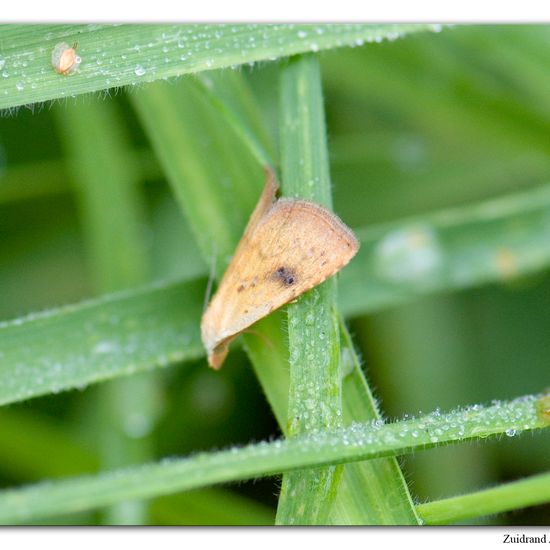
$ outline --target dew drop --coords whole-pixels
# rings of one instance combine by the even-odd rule
[[[105,340],[104,340],[97,343],[92,350],[94,354],[105,354],[112,353],[117,350],[116,349],[116,344],[113,342]]]
[[[145,75],[146,71],[146,69],[141,65],[137,65],[134,70],[135,75],[137,76],[141,76]]]
[[[135,438],[136,439],[141,438],[149,434],[153,426],[151,420],[145,415],[141,413],[133,413],[126,416],[123,423],[124,432],[131,438]]]

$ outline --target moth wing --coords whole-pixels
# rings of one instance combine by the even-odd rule
[[[238,334],[274,310],[291,301],[328,278],[346,265],[357,252],[359,245],[351,230],[333,213],[314,203],[293,199],[281,199],[267,208],[268,184],[241,241],[221,281],[217,292],[204,314],[201,326],[204,342],[210,357],[218,346],[223,348],[223,362],[226,344]],[[256,215],[261,207],[261,215]]]

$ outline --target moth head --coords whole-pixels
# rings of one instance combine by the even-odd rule
[[[229,344],[232,338],[225,340],[212,349],[208,351],[208,362],[211,367],[216,370],[219,370],[224,362],[229,350]]]

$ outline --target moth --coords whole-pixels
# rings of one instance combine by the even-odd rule
[[[213,298],[204,312],[201,323],[201,333],[210,366],[218,370],[225,360],[230,342],[250,326],[273,311],[290,302],[336,273],[350,261],[359,249],[359,243],[352,231],[333,213],[320,205],[309,201],[289,198],[275,199],[278,186],[273,170],[266,168],[266,181],[264,189],[252,214],[242,237]]]

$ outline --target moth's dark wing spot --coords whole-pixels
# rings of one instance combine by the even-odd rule
[[[245,290],[245,285],[241,284],[237,289],[237,293],[238,291],[239,293]]]
[[[296,276],[294,272],[290,269],[286,267],[282,266],[277,269],[273,275],[276,280],[280,281],[283,285],[288,286],[292,286],[296,281]]]

